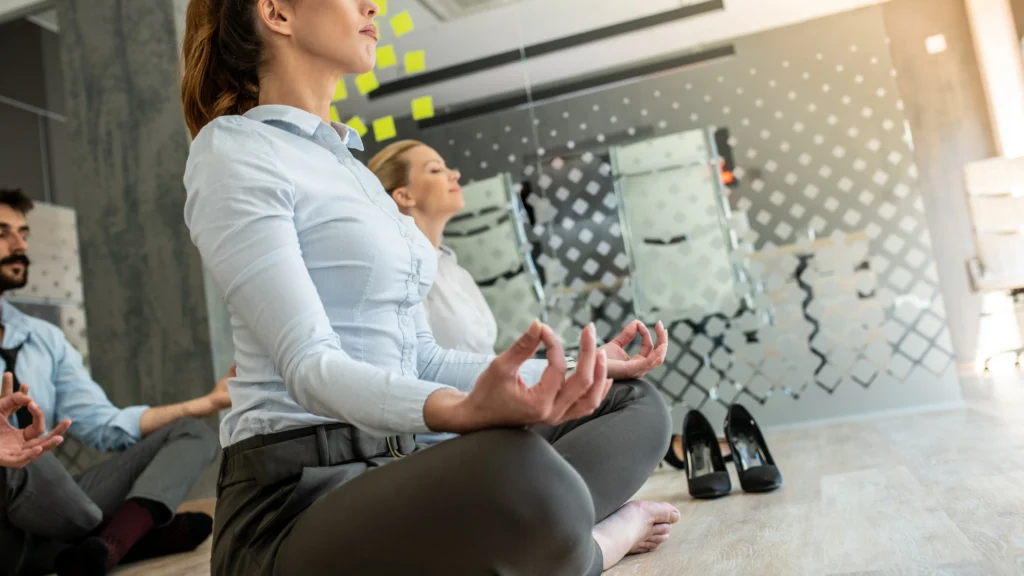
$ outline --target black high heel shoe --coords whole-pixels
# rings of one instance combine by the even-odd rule
[[[731,482],[714,429],[700,411],[692,410],[684,417],[683,430],[683,462],[687,475],[689,492],[693,498],[708,499],[724,496],[731,491]]]
[[[741,486],[745,492],[766,492],[778,488],[782,483],[782,477],[772,457],[759,427],[754,419],[744,407],[734,403],[729,409],[723,425],[725,434],[729,444],[733,462],[736,467]]]

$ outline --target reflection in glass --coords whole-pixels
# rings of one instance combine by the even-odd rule
[[[727,224],[731,215],[717,169],[718,161],[713,141],[705,131],[695,130],[611,148],[626,249],[630,258],[634,284],[634,305],[637,316],[648,322],[660,319],[666,321],[703,315],[703,311],[738,307],[734,284],[737,274],[729,255],[732,250]]]
[[[460,265],[468,271],[479,286],[495,317],[498,327],[497,351],[507,349],[534,319],[544,318],[544,291],[531,254],[523,221],[525,211],[518,194],[512,187],[510,174],[504,173],[464,186],[465,208],[451,219],[445,230],[444,243],[457,254]]]

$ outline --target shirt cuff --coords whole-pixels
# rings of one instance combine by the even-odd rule
[[[383,407],[383,422],[388,429],[405,433],[419,434],[433,432],[425,423],[424,412],[424,405],[430,395],[439,390],[445,389],[457,390],[453,387],[406,377],[396,377],[392,380],[388,396],[385,399]]]
[[[140,420],[143,413],[151,408],[148,406],[136,406],[122,409],[112,421],[111,426],[123,432],[131,441],[128,445],[132,445],[138,442],[142,439],[140,424]]]

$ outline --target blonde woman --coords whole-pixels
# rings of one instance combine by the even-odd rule
[[[631,329],[646,335],[644,350],[630,359],[616,342],[597,350],[593,326],[583,330],[576,371],[568,372],[560,343],[551,329],[536,321],[509,350],[497,356],[454,352],[437,345],[421,305],[437,273],[436,251],[411,218],[401,214],[377,178],[348,151],[362,148],[356,132],[330,120],[329,109],[337,77],[372,70],[376,51],[378,6],[369,0],[191,0],[187,9],[182,94],[186,121],[194,138],[185,174],[187,225],[232,314],[238,375],[228,385],[233,406],[220,427],[224,454],[219,481],[211,571],[213,575],[414,574],[595,575],[632,553],[649,552],[665,541],[680,512],[666,503],[628,502],[666,453],[670,422],[660,394],[638,378],[664,361],[668,337],[659,323],[657,348],[641,323]],[[461,436],[427,450],[415,451],[412,434],[452,432]],[[530,359],[542,344],[548,346],[547,361]]]
[[[493,355],[498,333],[497,323],[482,293],[470,274],[459,266],[454,252],[441,244],[443,231],[449,220],[465,206],[459,171],[448,167],[442,157],[432,148],[418,141],[406,140],[389,145],[370,160],[368,167],[380,180],[384,188],[396,203],[401,213],[413,218],[416,225],[437,251],[438,268],[433,287],[424,299],[424,308],[435,339],[443,347],[461,351]]]
[[[438,344],[448,349],[481,354],[494,354],[498,332],[497,323],[484,296],[469,272],[459,266],[455,252],[441,243],[443,231],[449,220],[465,206],[458,170],[449,168],[442,157],[432,148],[418,141],[406,140],[389,145],[370,160],[368,167],[380,180],[384,188],[396,203],[401,213],[413,218],[418,228],[437,250],[437,273],[432,287],[424,299],[423,304],[428,323]],[[416,435],[417,441],[430,445],[455,437],[449,434]]]

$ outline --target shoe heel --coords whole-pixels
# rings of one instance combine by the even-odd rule
[[[782,476],[769,450],[760,428],[748,410],[739,404],[733,404],[727,413],[723,426],[742,489],[747,492],[765,492],[777,489],[782,483]]]

